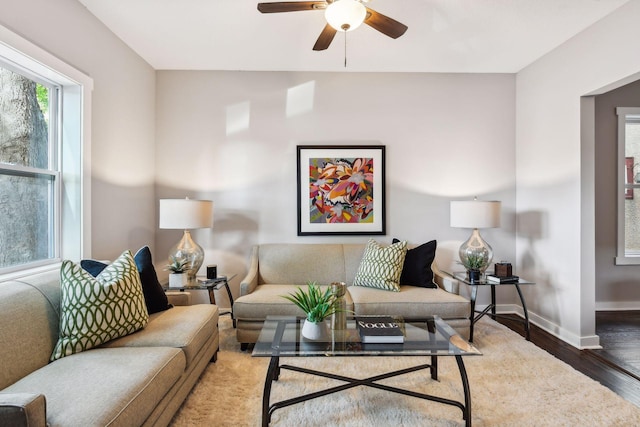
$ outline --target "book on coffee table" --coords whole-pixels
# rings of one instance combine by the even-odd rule
[[[404,335],[402,325],[390,316],[368,316],[366,317],[356,317],[356,323],[361,339],[362,343],[404,343]]]

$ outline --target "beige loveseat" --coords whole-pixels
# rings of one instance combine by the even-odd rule
[[[430,315],[439,315],[466,339],[469,335],[470,300],[454,293],[458,282],[441,273],[434,261],[432,268],[437,289],[403,285],[401,282],[400,292],[396,292],[352,285],[361,261],[366,244],[262,244],[252,248],[248,272],[240,286],[240,296],[234,302],[233,311],[237,326],[237,339],[245,349],[249,343],[256,343],[263,323],[267,315],[303,315],[300,309],[282,297],[310,280],[322,285],[334,282],[345,282],[348,286],[346,297],[347,309],[353,310],[356,315],[383,314],[415,318]]]
[[[61,290],[59,271],[53,271],[22,279],[0,283],[0,358],[2,365],[0,372],[0,425],[39,426],[163,426],[168,424],[210,361],[215,359],[219,343],[218,326],[218,308],[213,305],[178,306],[150,315],[149,323],[142,330],[91,349],[48,362],[58,338]]]

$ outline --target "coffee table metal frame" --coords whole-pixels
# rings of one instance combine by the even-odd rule
[[[312,342],[300,337],[300,330],[304,319],[291,316],[268,316],[264,324],[258,341],[254,347],[253,356],[271,357],[265,380],[262,407],[262,426],[268,426],[271,420],[271,416],[276,410],[334,393],[360,386],[365,386],[453,406],[460,408],[467,427],[472,426],[471,411],[471,399],[468,379],[462,356],[471,355],[481,355],[480,351],[460,337],[454,330],[437,316],[420,319],[405,319],[405,344],[362,344],[353,320],[349,320],[347,330],[341,331],[332,331],[331,336],[326,342]],[[302,356],[429,356],[431,362],[362,379],[355,378],[284,364],[280,366],[280,357],[298,357]],[[407,390],[378,383],[378,381],[429,368],[432,380],[438,380],[437,365],[437,356],[454,356],[460,373],[464,397],[464,403],[441,397]],[[277,402],[270,403],[272,382],[278,380],[282,369],[342,381],[344,384]]]

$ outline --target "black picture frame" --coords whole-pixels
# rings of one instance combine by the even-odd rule
[[[298,145],[297,150],[297,223],[299,236],[318,235],[386,235],[385,177],[385,145]]]

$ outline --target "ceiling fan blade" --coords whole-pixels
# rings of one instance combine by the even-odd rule
[[[395,39],[403,35],[409,27],[395,20],[377,12],[367,7],[367,15],[364,22],[368,25],[386,35]]]
[[[322,32],[318,38],[312,50],[318,51],[325,50],[328,48],[337,32],[338,31],[331,26],[327,23]]]
[[[307,1],[285,2],[258,3],[257,8],[261,13],[275,13],[299,11],[325,9],[328,3],[324,1]]]

